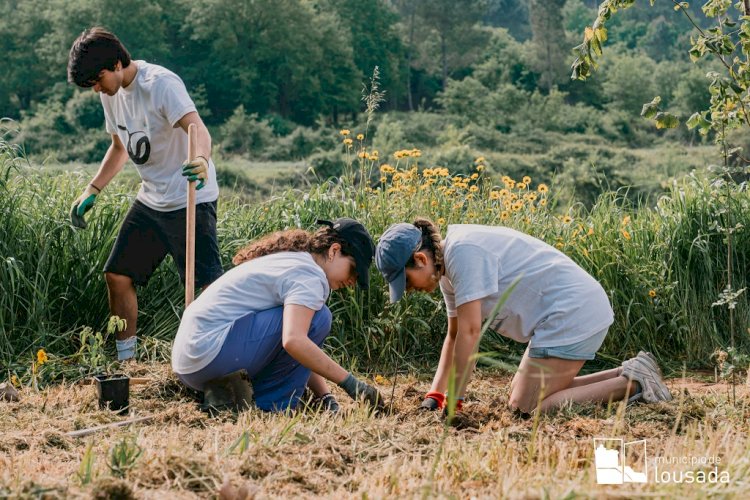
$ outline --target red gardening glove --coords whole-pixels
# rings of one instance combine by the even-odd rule
[[[433,411],[434,410],[442,409],[445,402],[445,395],[439,392],[434,391],[428,393],[423,401],[420,406],[420,409]]]

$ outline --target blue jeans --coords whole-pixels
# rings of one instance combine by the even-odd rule
[[[311,372],[288,354],[282,346],[283,305],[269,310],[250,313],[236,320],[230,330],[218,355],[204,368],[194,373],[177,375],[182,382],[193,389],[202,390],[207,382],[244,368],[251,378],[256,406],[265,411],[281,411],[295,408],[306,387]],[[316,345],[321,346],[330,332],[332,317],[329,307],[323,306],[312,318],[308,336]]]

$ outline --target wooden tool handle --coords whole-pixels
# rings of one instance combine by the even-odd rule
[[[186,242],[185,263],[186,267],[185,272],[185,308],[194,300],[195,276],[194,278],[195,260],[195,230],[196,208],[196,181],[189,181],[188,185],[186,215]],[[188,161],[194,160],[196,156],[197,141],[195,124],[188,125]]]
[[[126,426],[137,423],[147,423],[154,419],[157,415],[150,415],[148,416],[138,417],[126,420],[79,430],[66,433],[65,436],[72,438],[78,438],[90,435],[103,430]]]

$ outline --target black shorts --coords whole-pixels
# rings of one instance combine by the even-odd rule
[[[151,209],[137,199],[126,215],[103,271],[128,276],[138,285],[144,285],[168,253],[173,257],[181,280],[185,282],[186,213],[186,209],[164,212]],[[216,234],[216,202],[196,204],[195,287],[199,288],[209,284],[223,274]]]

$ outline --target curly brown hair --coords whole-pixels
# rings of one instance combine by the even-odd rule
[[[350,243],[340,237],[336,231],[329,227],[322,227],[313,233],[300,229],[294,229],[279,231],[264,236],[260,239],[249,244],[238,251],[232,260],[234,265],[238,265],[244,262],[263,256],[281,252],[306,252],[323,255],[335,242],[341,246],[341,253],[346,256],[352,256]]]
[[[432,256],[434,261],[435,269],[438,273],[442,273],[444,262],[443,250],[441,245],[442,239],[438,228],[430,219],[419,217],[413,223],[422,233],[422,241],[418,251],[428,251]],[[406,265],[407,268],[414,268],[416,264],[412,255]]]

